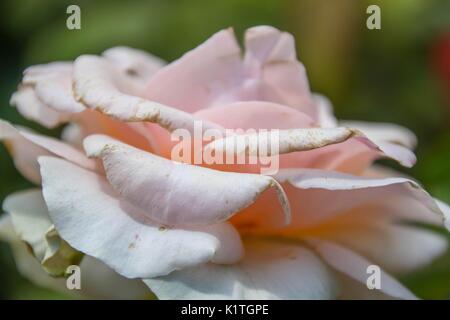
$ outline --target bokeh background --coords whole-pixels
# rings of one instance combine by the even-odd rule
[[[47,134],[58,135],[60,130],[46,130],[24,119],[9,104],[9,98],[20,80],[23,69],[29,65],[57,60],[71,60],[84,53],[99,53],[111,46],[124,45],[144,49],[168,61],[173,60],[220,29],[232,26],[239,37],[247,27],[262,24],[270,24],[295,35],[299,59],[305,64],[313,91],[327,95],[334,104],[338,118],[391,122],[403,125],[413,130],[419,137],[418,166],[406,172],[421,181],[432,194],[450,203],[450,0],[226,0],[222,1],[200,0],[153,0],[147,1],[95,0],[78,1],[52,0],[2,0],[0,6],[0,117]],[[423,269],[401,278],[402,282],[421,298],[450,299],[450,253]],[[37,299],[69,297],[58,293],[34,286],[17,273],[8,244],[0,243],[0,297]],[[4,147],[0,145],[0,202],[10,193],[31,186],[18,173]],[[78,4],[81,8],[81,30],[70,31],[66,27],[66,9],[69,4]],[[367,30],[366,25],[366,7],[375,3],[381,7],[381,30]],[[403,170],[391,162],[385,162],[390,166]]]

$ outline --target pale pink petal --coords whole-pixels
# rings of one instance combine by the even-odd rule
[[[192,132],[196,118],[189,114],[180,110],[152,101],[144,99],[139,96],[142,92],[142,88],[117,69],[111,61],[97,56],[84,55],[77,58],[74,64],[74,93],[77,99],[89,108],[126,122],[137,122],[146,121],[156,123],[171,131],[180,128],[184,128]],[[204,128],[217,126],[204,122]]]
[[[353,174],[361,174],[376,160],[382,158],[390,158],[407,167],[411,167],[415,164],[416,158],[413,152],[405,147],[387,142],[374,143],[360,134],[339,144],[329,145],[319,149],[289,154],[284,155],[280,157],[280,168],[313,168],[337,171]]]
[[[165,275],[173,271],[207,262],[226,263],[234,263],[242,257],[243,250],[239,235],[230,224],[222,223],[199,228],[183,229],[172,228],[158,224],[148,218],[147,213],[133,206],[114,191],[103,177],[60,159],[49,157],[39,157],[43,181],[43,192],[50,216],[60,236],[75,248],[101,260],[121,274],[130,278],[146,278]]]
[[[78,114],[72,123],[74,123],[80,128],[79,137],[82,141],[87,136],[94,134],[102,134],[107,135],[141,149],[150,151],[154,151],[159,142],[155,141],[157,137],[150,132],[146,127],[144,123],[137,122],[127,123],[110,117],[93,110],[88,109],[83,112]],[[167,132],[167,131],[161,128],[161,130]]]
[[[407,220],[442,225],[444,218],[443,212],[439,208],[433,198],[414,181],[399,177],[374,179],[329,171],[308,169],[294,169],[292,170],[280,170],[275,178],[282,183],[290,201],[293,211],[291,228],[305,228],[315,226],[337,218],[346,214],[353,213],[345,222],[355,222],[357,217],[361,220],[376,216],[376,219]],[[368,208],[376,208],[369,212]],[[331,204],[324,207],[324,203]]]
[[[19,108],[31,111],[35,110],[35,114],[31,114],[33,120],[43,118],[37,121],[44,121],[46,126],[54,126],[63,122],[72,121],[78,128],[79,139],[94,133],[104,133],[146,149],[153,144],[151,133],[137,130],[142,124],[125,124],[87,109],[84,105],[76,100],[73,94],[72,81],[73,68],[72,63],[64,62],[57,62],[48,64],[32,66],[25,70],[22,87],[13,95],[12,102],[17,104]],[[143,71],[146,77],[150,76],[151,68],[157,68],[153,62],[153,67],[149,66],[140,55],[141,53],[125,48],[114,48],[107,52],[108,58],[121,73],[122,77],[128,77],[137,82],[136,76],[127,75],[126,67],[130,68],[134,65],[147,66]],[[39,108],[29,108],[39,104]],[[42,114],[42,110],[50,112]],[[142,91],[143,80],[140,86]],[[24,95],[22,90],[26,90]]]
[[[227,129],[282,129],[305,128],[310,127],[314,124],[314,120],[306,114],[289,107],[274,103],[261,101],[244,101],[216,107],[212,108],[202,109],[194,114],[201,119],[216,123]]]
[[[102,55],[109,60],[122,72],[139,81],[144,85],[157,71],[163,67],[165,63],[160,59],[141,50],[127,47],[114,47],[103,52]]]
[[[219,171],[192,165],[174,162],[120,143],[105,136],[94,135],[87,138],[84,142],[86,153],[91,156],[100,157],[103,161],[107,178],[114,188],[119,191],[122,196],[135,205],[143,209],[152,220],[169,225],[205,225],[226,220],[236,213],[254,203],[261,194],[269,188],[274,188],[277,192],[285,215],[280,220],[289,221],[290,212],[288,201],[278,183],[271,177],[254,174],[245,174]],[[239,186],[238,192],[235,186]]]
[[[310,239],[308,242],[312,245],[315,250],[327,264],[336,270],[358,282],[366,284],[367,280],[370,275],[368,272],[368,267],[374,264],[346,248],[338,245],[334,243],[316,239]],[[383,293],[397,299],[402,299],[413,300],[418,299],[409,290],[387,273],[381,270],[381,287],[379,290]],[[371,289],[375,291],[379,289]],[[368,292],[370,289],[366,288]]]
[[[395,144],[401,145],[410,149],[413,149],[417,144],[417,139],[415,135],[408,129],[404,127],[394,124],[388,123],[376,123],[357,121],[340,121],[338,125],[351,127],[359,130],[364,133],[367,137],[376,143],[379,142],[389,142]]]
[[[71,146],[54,138],[44,136],[25,130],[18,130],[6,121],[0,120],[0,140],[4,140],[13,157],[15,166],[26,178],[38,184],[40,183],[40,178],[39,167],[37,161],[37,157],[44,155],[52,155],[64,158],[78,165],[90,170],[96,170],[96,162],[87,158],[82,152]]]
[[[245,34],[245,48],[246,46],[245,60],[247,71],[251,77],[256,77],[273,92],[267,91],[270,96],[261,99],[294,107],[302,111],[316,119],[316,111],[309,87],[304,66],[296,59],[295,41],[292,35],[269,26],[261,26],[248,29]]]
[[[229,154],[241,155],[242,154],[257,156],[261,151],[261,147],[267,147],[267,152],[263,155],[274,156],[299,151],[305,151],[320,148],[332,144],[336,144],[348,140],[357,133],[347,128],[340,127],[338,128],[308,128],[300,129],[278,130],[271,132],[261,132],[246,134],[232,135],[222,139],[217,139],[205,146],[204,151],[210,153],[214,151]]]
[[[335,299],[338,293],[338,285],[334,276],[317,256],[310,250],[298,243],[280,242],[261,239],[261,240],[245,240],[246,257],[237,264],[226,266],[207,264],[184,270],[174,272],[166,276],[143,280],[160,299],[215,299],[228,300],[243,299],[247,300],[278,299]]]
[[[61,113],[50,108],[41,101],[37,97],[35,92],[32,87],[28,86],[21,86],[12,96],[10,102],[11,105],[16,106],[18,111],[26,118],[30,120],[35,121],[47,128],[53,128],[57,126],[62,123],[67,121],[67,115]]]
[[[194,112],[208,106],[220,95],[234,87],[240,83],[242,76],[242,65],[240,48],[231,29],[218,32],[201,45],[184,55],[179,59],[171,63],[162,69],[151,78],[147,85],[145,96],[147,99],[171,106],[187,112]]]
[[[318,121],[320,127],[329,128],[338,127],[338,122],[333,113],[333,107],[330,100],[326,97],[322,95],[318,94],[314,94],[313,96],[315,103]],[[345,126],[347,125],[342,125]],[[353,126],[348,126],[351,127]]]
[[[447,240],[443,236],[429,230],[412,226],[404,225],[397,223],[386,223],[382,218],[368,217],[365,224],[360,221],[355,221],[355,227],[350,229],[351,222],[345,227],[341,231],[337,230],[327,237],[338,242],[372,260],[377,262],[384,269],[393,273],[402,273],[411,272],[425,266],[444,253],[447,249]],[[368,209],[367,216],[376,214],[376,212],[369,212]]]
[[[30,67],[25,70],[22,82],[24,84],[32,87],[38,99],[49,108],[62,113],[77,113],[82,111],[86,108],[82,104],[76,101],[73,95],[72,88],[72,63],[57,62],[44,65],[38,65]]]

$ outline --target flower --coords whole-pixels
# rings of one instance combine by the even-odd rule
[[[448,226],[449,207],[426,193],[417,182],[385,168],[372,165],[377,158],[391,158],[408,167],[414,164],[415,137],[409,130],[395,125],[338,121],[333,117],[331,104],[324,96],[311,94],[303,65],[297,61],[293,36],[268,26],[259,26],[246,31],[244,56],[230,28],[219,32],[201,45],[168,65],[145,52],[123,47],[109,49],[100,56],[82,55],[72,63],[57,62],[28,68],[12,102],[24,116],[50,128],[67,122],[60,140],[43,136],[1,121],[0,135],[10,150],[19,172],[42,188],[32,192],[34,199],[28,193],[8,197],[4,204],[18,235],[32,247],[34,255],[46,266],[42,251],[48,249],[47,230],[54,230],[60,244],[99,260],[124,277],[141,279],[159,299],[274,299],[396,298],[415,299],[414,295],[390,274],[410,271],[426,264],[446,250],[448,244],[441,236],[407,222]],[[241,163],[180,163],[171,159],[174,143],[170,133],[180,129],[193,132],[199,120],[205,130],[246,129],[279,129],[278,150],[266,156],[278,159],[279,168],[269,175],[261,173],[261,164]],[[211,141],[202,140],[192,151],[220,151],[227,139],[261,141],[259,134],[229,136]],[[381,267],[381,288],[371,291],[366,284],[373,265]],[[245,144],[241,151],[251,158],[259,155]],[[46,217],[45,228],[35,226],[41,215]],[[42,202],[42,213],[36,212],[36,197]],[[62,261],[64,267],[74,261]]]

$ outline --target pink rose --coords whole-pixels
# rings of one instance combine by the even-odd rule
[[[169,64],[138,50],[122,47],[109,49],[100,56],[82,55],[73,62],[59,62],[27,68],[21,85],[11,100],[23,115],[47,127],[67,123],[60,140],[39,135],[1,121],[0,136],[9,148],[19,171],[43,189],[32,198],[23,193],[20,201],[5,200],[4,208],[10,215],[16,231],[37,251],[44,237],[30,226],[33,204],[39,196],[48,210],[43,213],[62,243],[101,261],[126,278],[140,278],[159,299],[189,298],[198,299],[263,299],[416,298],[413,294],[388,273],[406,272],[424,265],[446,250],[446,241],[438,235],[402,222],[409,221],[442,225],[450,211],[447,205],[434,199],[414,181],[372,164],[377,158],[391,158],[410,168],[414,163],[415,136],[408,130],[395,125],[336,121],[327,98],[311,94],[303,65],[297,61],[293,36],[270,27],[261,26],[246,30],[243,56],[231,29],[220,31],[198,47]],[[171,159],[176,144],[169,133],[181,129],[191,134],[200,120],[204,130],[213,129],[220,133],[228,129],[278,129],[277,149],[263,157],[249,143],[263,141],[261,134],[229,135],[213,141],[201,140],[185,164]],[[189,161],[199,152],[224,151],[278,162],[276,170],[269,175],[261,174],[262,164],[226,164]],[[381,288],[370,290],[366,284],[374,265],[381,268]],[[229,139],[246,141],[241,150],[223,149]]]

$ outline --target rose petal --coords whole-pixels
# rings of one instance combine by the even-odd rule
[[[60,234],[71,246],[104,262],[119,273],[130,278],[148,278],[167,274],[175,270],[211,261],[219,263],[234,263],[242,257],[242,246],[238,233],[231,225],[223,223],[200,228],[182,229],[169,228],[149,220],[146,213],[129,204],[114,191],[103,177],[60,159],[42,156],[39,160],[43,182],[43,192],[50,216]]]
[[[1,214],[0,217],[0,240],[6,241],[10,242],[16,239],[17,237],[12,225],[11,218],[8,214]]]
[[[92,171],[96,169],[96,162],[87,158],[83,153],[69,145],[58,140],[29,132],[24,130],[18,130],[6,121],[0,120],[0,140],[4,140],[13,157],[16,168],[28,179],[38,184],[40,183],[40,177],[39,168],[37,162],[37,157],[43,155],[55,155],[64,158],[81,166]]]
[[[322,170],[304,169],[295,169],[291,170],[280,170],[275,177],[280,183],[287,182],[292,186],[285,185],[286,191],[291,202],[293,214],[291,228],[305,228],[325,222],[363,206],[382,207],[377,214],[377,218],[387,217],[436,224],[442,224],[444,217],[442,212],[438,207],[435,201],[414,181],[402,177],[384,178],[375,179]],[[360,217],[367,219],[369,215],[364,215],[366,209],[356,212]],[[325,207],[323,203],[333,204]]]
[[[17,234],[20,239],[28,244],[32,250],[33,254],[41,264],[45,271],[54,276],[64,276],[68,266],[78,264],[82,258],[82,254],[72,248],[58,236],[48,215],[47,209],[40,190],[38,188],[26,191],[18,192],[8,196],[3,203],[3,208],[11,217],[12,223]]]
[[[450,207],[445,203],[437,199],[435,199],[436,203],[443,214],[444,216],[444,222],[447,229],[450,230]]]
[[[333,128],[338,126],[338,122],[333,113],[333,107],[330,100],[326,97],[322,95],[318,94],[314,94],[313,97],[315,101],[315,105],[317,109],[317,116],[320,127],[327,128]],[[347,127],[352,127],[351,125]],[[347,125],[342,125],[345,126]],[[359,127],[354,127],[357,128]]]
[[[103,58],[95,56],[83,55],[76,59],[74,63],[74,93],[78,100],[88,107],[115,118],[124,121],[138,122],[143,121],[154,122],[171,131],[180,128],[184,128],[193,133],[194,123],[197,119],[187,113],[156,102],[144,99],[138,96],[142,93],[141,87],[137,86],[135,82],[115,68],[111,62]],[[204,128],[217,126],[204,122]]]
[[[33,88],[37,98],[41,101],[41,103],[54,110],[63,114],[66,113],[77,113],[86,109],[81,103],[77,102],[73,96],[72,89],[72,63],[56,62],[48,64],[32,66],[25,70],[22,83]]]
[[[355,128],[359,130],[364,133],[367,137],[376,143],[379,142],[388,142],[401,145],[410,149],[413,149],[417,144],[417,139],[415,135],[408,129],[404,127],[394,124],[388,123],[375,123],[356,121],[340,121],[338,125],[345,126]]]
[[[308,242],[312,245],[315,250],[328,265],[347,276],[361,283],[365,284],[370,274],[368,274],[368,267],[374,264],[359,256],[350,250],[331,242],[315,239],[310,239]],[[379,290],[385,294],[391,296],[392,298],[412,300],[418,299],[412,293],[399,282],[381,269],[381,287]]]
[[[227,105],[212,108],[202,109],[194,114],[201,119],[216,123],[227,129],[284,129],[305,128],[310,127],[314,124],[314,120],[306,114],[289,107],[274,103],[259,101],[249,101],[245,102],[238,102]]]
[[[81,281],[82,285],[80,290],[71,290],[67,289],[66,279],[53,277],[43,270],[41,265],[30,253],[24,242],[23,243],[14,231],[11,221],[10,215],[7,214],[0,217],[0,239],[7,241],[10,244],[16,265],[21,275],[36,285],[79,298],[106,299],[141,299],[148,298],[151,294],[147,287],[139,280],[126,279],[118,274],[98,260],[85,255],[80,265],[81,271]]]
[[[300,129],[281,130],[238,135],[234,135],[221,139],[217,139],[205,146],[204,151],[210,154],[214,151],[237,155],[244,154],[256,156],[260,153],[260,146],[269,146],[265,155],[272,156],[299,151],[305,151],[323,147],[327,145],[339,143],[348,140],[356,134],[353,130],[346,128],[306,128]]]
[[[425,266],[444,253],[447,249],[447,241],[443,236],[426,229],[405,225],[383,222],[382,219],[368,218],[366,224],[355,222],[355,228],[346,227],[341,231],[336,231],[327,238],[340,243],[373,261],[375,261],[384,269],[395,274],[402,273],[411,272]],[[367,212],[368,215],[372,213]]]
[[[179,59],[160,70],[148,83],[145,95],[147,99],[171,106],[187,112],[194,112],[210,105],[217,97],[231,88],[239,84],[243,75],[242,62],[240,56],[241,52],[233,33],[232,28],[218,32],[201,45],[184,55]]]
[[[140,82],[145,83],[160,69],[164,66],[165,62],[156,57],[141,50],[121,46],[123,47],[117,47],[111,48],[103,52],[102,55],[113,63],[122,72],[127,74],[131,77],[134,78]]]
[[[247,240],[245,244],[246,250],[246,257],[238,265],[223,266],[208,264],[189,269],[174,272],[167,276],[143,280],[160,299],[248,299],[252,300],[269,299],[334,299],[337,294],[337,285],[333,276],[318,257],[311,251],[300,245],[287,242],[280,242],[265,240]]]
[[[282,155],[280,158],[280,168],[312,168],[343,172],[353,174],[360,175],[376,160],[382,158],[390,158],[407,167],[411,167],[415,164],[416,158],[414,154],[408,148],[398,145],[386,142],[381,142],[375,143],[365,137],[360,133],[341,143],[327,146],[312,150]]]
[[[192,165],[177,163],[134,148],[113,140],[105,136],[94,135],[86,138],[84,142],[86,153],[91,156],[98,156],[102,159],[108,180],[119,193],[132,203],[145,211],[152,220],[169,225],[206,225],[226,220],[236,213],[252,204],[266,190],[273,187],[278,193],[280,202],[285,214],[284,218],[288,223],[290,214],[288,201],[285,196],[283,191],[273,178],[255,174],[245,174],[219,171]],[[236,186],[239,186],[239,192],[236,192]]]
[[[263,99],[297,108],[316,119],[316,111],[309,87],[304,66],[296,59],[295,41],[292,35],[269,26],[259,26],[248,29],[245,34],[245,45],[246,49],[245,58],[246,67],[249,69],[252,76],[258,75],[262,82],[266,84],[268,88],[272,89],[276,95],[276,99],[272,98]]]
[[[10,104],[17,107],[18,111],[26,118],[30,120],[35,121],[47,128],[53,128],[57,126],[62,123],[67,121],[67,115],[61,113],[50,108],[38,99],[34,91],[31,87],[27,86],[22,86],[11,97]]]

